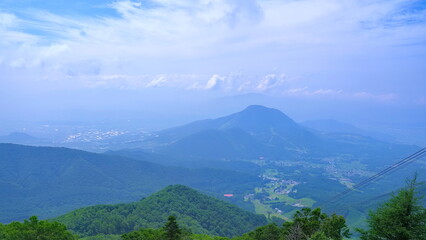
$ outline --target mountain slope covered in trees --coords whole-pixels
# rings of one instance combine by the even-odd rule
[[[111,156],[64,148],[42,147],[33,147],[10,144],[0,144],[0,189],[0,222],[6,223],[15,220],[21,220],[37,214],[40,218],[54,217],[80,207],[97,204],[107,204],[136,201],[170,184],[184,184],[201,190],[215,196],[221,196],[225,193],[234,193],[243,203],[243,195],[252,190],[259,182],[259,178],[251,175],[229,171],[206,169],[189,169],[174,167],[166,167],[157,164],[129,159],[124,157]]]
[[[180,185],[175,185],[167,187],[156,193],[137,202],[127,204],[107,205],[100,205],[78,209],[54,219],[63,223],[70,229],[81,235],[88,236],[103,234],[121,234],[142,228],[160,228],[164,223],[168,216],[175,215],[182,226],[188,228],[195,233],[199,233],[222,236],[236,236],[252,230],[267,223],[266,218],[262,215],[257,215],[241,209],[236,206],[203,194],[186,186]]]

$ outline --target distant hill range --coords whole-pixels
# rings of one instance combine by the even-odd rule
[[[5,143],[24,144],[32,144],[37,143],[41,141],[41,139],[37,138],[25,133],[19,132],[13,132],[6,136],[0,136],[0,143]]]
[[[264,183],[260,175],[270,168],[275,169],[284,175],[303,184],[297,185],[291,196],[298,198],[309,196],[316,201],[323,201],[345,188],[338,180],[344,177],[336,176],[342,165],[353,182],[358,182],[370,173],[374,173],[420,149],[419,147],[385,142],[357,134],[336,132],[322,132],[299,125],[279,110],[253,105],[240,112],[216,119],[198,121],[182,126],[159,131],[137,141],[138,148],[103,154],[98,154],[66,148],[48,147],[34,147],[12,144],[0,144],[0,222],[6,223],[15,220],[22,220],[34,215],[44,218],[51,218],[80,207],[98,204],[112,204],[136,201],[170,184],[182,184],[236,204],[248,210],[254,210],[254,204],[244,200],[244,195],[252,193],[255,188]],[[158,163],[190,167],[186,168],[159,165]],[[225,193],[232,193],[235,197],[225,198]],[[327,184],[322,184],[324,178],[330,180]]]
[[[240,112],[216,119],[202,120],[157,132],[150,138],[145,139],[140,147],[146,151],[175,156],[182,156],[200,159],[245,160],[263,159],[270,160],[293,160],[309,158],[319,158],[342,155],[356,158],[368,164],[384,164],[371,161],[371,158],[391,159],[395,160],[419,149],[417,146],[405,145],[384,142],[376,139],[351,132],[341,131],[323,133],[298,124],[279,110],[257,105],[252,105]]]
[[[181,185],[173,185],[165,188],[137,202],[125,204],[109,205],[99,205],[78,209],[54,219],[63,223],[70,229],[81,236],[91,236],[101,234],[121,234],[142,228],[159,228],[163,226],[168,216],[173,215],[177,217],[179,224],[183,227],[189,228],[192,232],[220,236],[226,236],[230,237],[243,234],[267,223],[265,216],[261,215],[257,215],[241,209],[233,205],[206,195],[188,187]]]
[[[232,193],[239,197],[230,199],[231,202],[239,198],[244,206],[243,196],[257,186],[260,180],[257,176],[230,171],[206,169],[188,169],[176,167],[168,167],[144,161],[138,161],[124,157],[104,155],[64,148],[46,147],[34,147],[11,144],[0,144],[0,222],[6,223],[15,220],[21,220],[33,215],[43,218],[54,217],[74,209],[88,205],[127,202],[136,201],[170,184],[182,184],[187,185],[219,197],[226,193]]]
[[[345,123],[330,119],[324,119],[322,120],[313,120],[302,122],[300,124],[311,129],[319,131],[325,133],[343,133],[356,135],[360,135],[373,138],[379,140],[393,142],[397,140],[393,137],[383,133],[372,131],[365,130],[351,124]]]

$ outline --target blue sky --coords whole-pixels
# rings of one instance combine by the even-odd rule
[[[93,108],[101,108],[116,100],[124,104],[128,90],[159,100],[147,104],[148,98],[136,100],[147,109],[159,102],[175,102],[182,92],[194,96],[194,100],[187,100],[185,104],[202,99],[249,94],[258,94],[274,99],[324,105],[344,103],[351,105],[380,108],[409,109],[421,120],[426,122],[426,51],[426,1],[404,0],[154,0],[149,1],[67,0],[50,1],[32,0],[1,0],[0,8],[0,106],[10,119],[25,117],[24,111],[64,108],[77,110],[86,104],[78,94],[88,92],[105,92],[93,100]],[[116,92],[114,100],[109,97],[111,91]],[[70,91],[72,94],[56,94]],[[31,109],[25,105],[35,104]],[[299,118],[310,118],[305,114]],[[151,96],[154,91],[158,96]]]

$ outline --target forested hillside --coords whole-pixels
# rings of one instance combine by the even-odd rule
[[[6,223],[15,220],[20,220],[36,215],[42,218],[54,217],[77,208],[97,204],[106,204],[136,201],[170,184],[185,184],[218,197],[230,192],[239,197],[231,200],[238,201],[244,206],[243,196],[259,184],[260,180],[257,176],[229,171],[206,169],[188,169],[176,167],[165,167],[157,164],[129,159],[124,157],[111,156],[64,148],[42,147],[34,147],[10,144],[0,144],[0,222]]]
[[[194,233],[198,233],[230,237],[239,235],[252,230],[267,223],[266,218],[262,215],[257,215],[241,209],[236,206],[203,194],[197,191],[182,185],[169,186],[154,194],[137,202],[126,204],[92,206],[76,210],[54,219],[65,224],[71,230],[80,235],[87,236],[91,236],[101,234],[121,234],[142,228],[160,228],[169,215],[175,215],[179,220],[182,226],[188,228]]]
[[[66,224],[55,221],[40,221],[34,216],[23,222],[15,222],[4,225],[0,223],[0,240],[37,239],[46,240],[80,239],[89,240],[226,240],[232,238],[217,236],[224,235],[247,228],[247,222],[253,230],[232,237],[233,240],[339,240],[350,238],[355,231],[362,240],[400,240],[404,239],[415,240],[423,240],[426,236],[426,209],[423,205],[422,188],[416,177],[407,181],[406,186],[393,195],[390,199],[371,211],[366,222],[366,228],[358,229],[351,233],[344,217],[334,214],[328,215],[320,209],[303,208],[295,212],[291,219],[283,224],[272,223],[255,228],[249,224],[265,224],[265,218],[248,213],[222,201],[204,195],[183,185],[170,186],[135,204],[103,205],[85,208],[74,211],[58,218]],[[90,231],[93,236],[77,235],[68,230],[65,224],[81,231]],[[128,230],[123,234],[104,234],[109,232],[126,231],[126,229],[134,228],[138,230]],[[213,229],[214,233],[202,234],[192,232],[209,232],[204,227]],[[152,228],[140,227],[133,224],[137,223],[152,226]],[[172,214],[167,217],[166,212]]]

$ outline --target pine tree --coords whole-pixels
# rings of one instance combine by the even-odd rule
[[[182,231],[179,227],[176,221],[176,217],[172,215],[168,217],[168,221],[163,228],[165,232],[165,238],[168,240],[180,240],[181,238]]]
[[[326,213],[322,213],[320,207],[313,210],[309,208],[303,208],[295,213],[293,218],[293,222],[287,222],[283,224],[283,232],[286,240],[305,240],[310,239],[314,236],[319,239],[324,236],[328,239],[337,240],[341,240],[350,237],[350,233],[345,221],[344,217],[333,214],[329,217]]]
[[[370,212],[367,222],[369,227],[367,230],[357,229],[361,234],[361,240],[417,240],[426,239],[426,210],[420,203],[421,198],[419,198],[416,190],[418,185],[415,177],[411,180],[407,180],[407,186],[402,189],[387,202],[385,203],[376,210]]]

